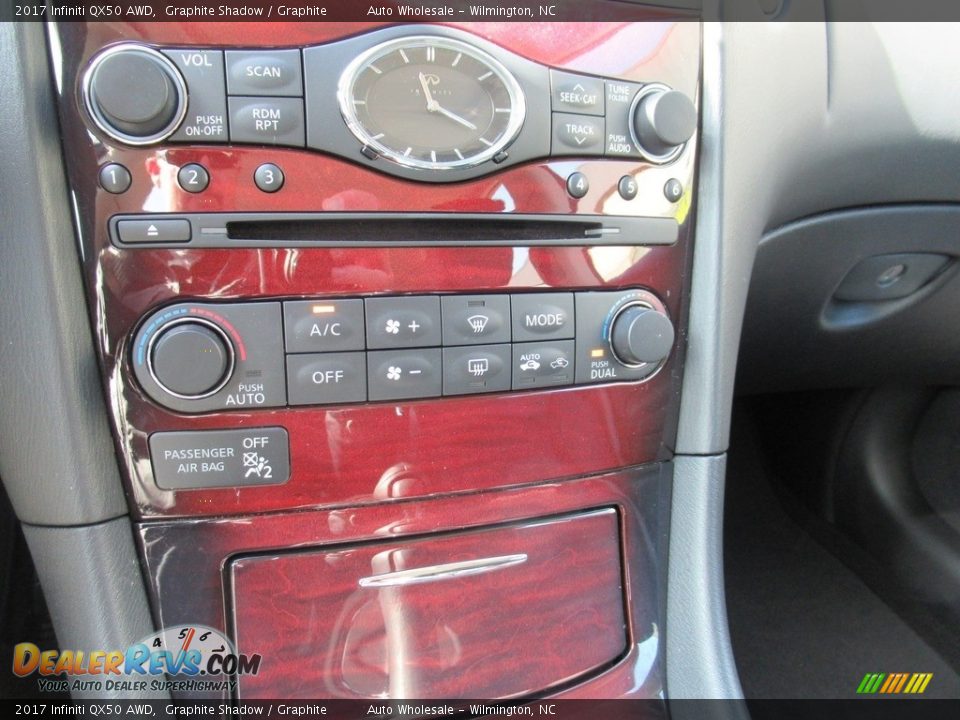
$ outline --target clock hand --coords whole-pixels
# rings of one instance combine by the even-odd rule
[[[472,130],[477,130],[477,126],[464,118],[444,108],[438,104],[436,104],[436,111],[454,121]]]
[[[435,99],[433,98],[424,74],[419,72],[419,81],[427,102],[427,111],[436,112],[439,106]]]

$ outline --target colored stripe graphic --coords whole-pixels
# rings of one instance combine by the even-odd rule
[[[867,673],[863,678],[857,688],[856,694],[923,694],[933,677],[933,673]]]

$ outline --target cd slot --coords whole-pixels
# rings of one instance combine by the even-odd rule
[[[190,227],[189,240],[177,238],[176,245],[191,247],[322,247],[533,246],[656,245],[676,243],[679,224],[672,218],[608,216],[452,214],[367,213],[206,213],[202,214],[113,216],[110,222],[111,237],[115,245],[122,247],[157,247],[170,245],[174,242],[142,235],[132,242],[125,228],[133,226],[159,227],[175,221],[187,221]]]

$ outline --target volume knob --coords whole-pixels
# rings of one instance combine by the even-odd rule
[[[172,323],[160,330],[152,342],[148,352],[149,369],[154,379],[165,391],[174,396],[187,399],[196,399],[210,396],[221,389],[232,375],[234,364],[233,346],[220,328],[204,320],[185,320]]]
[[[624,365],[635,366],[650,363],[659,363],[667,358],[673,345],[675,334],[672,323],[666,315],[643,304],[632,304],[621,310],[614,318],[610,341],[614,356]]]
[[[83,92],[85,104],[92,119],[101,130],[114,139],[129,145],[145,145],[158,142],[168,137],[179,127],[186,113],[187,95],[186,86],[182,76],[172,61],[152,48],[131,44],[112,46],[101,53],[93,60],[84,77]]]
[[[633,121],[634,140],[649,159],[659,162],[666,162],[675,158],[684,143],[689,140],[696,128],[697,120],[696,108],[691,100],[684,94],[659,84],[650,84],[641,90],[634,102]]]

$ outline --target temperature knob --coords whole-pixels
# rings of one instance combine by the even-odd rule
[[[633,130],[635,142],[649,159],[659,162],[666,162],[675,158],[684,143],[689,140],[696,128],[697,114],[693,102],[683,93],[658,84],[649,84],[641,90],[634,101],[633,118]]]
[[[90,65],[84,77],[83,94],[87,109],[95,124],[111,138],[130,145],[145,145],[158,142],[170,136],[182,122],[186,112],[187,92],[183,77],[173,63],[166,56],[148,47],[132,44],[123,44],[110,47],[98,55]]]
[[[231,377],[234,365],[233,345],[219,327],[204,320],[194,319],[171,323],[157,333],[148,351],[149,369],[155,381],[168,393],[176,397],[187,399],[196,399],[209,396],[220,390]]]
[[[614,355],[624,365],[634,367],[645,364],[658,364],[667,358],[673,345],[675,335],[672,323],[666,315],[644,304],[634,303],[624,308],[614,317],[610,339],[611,348]]]

